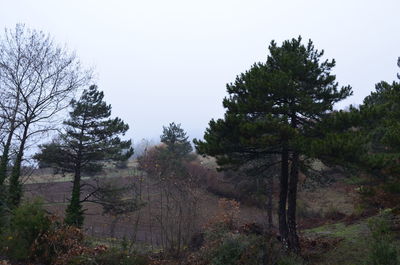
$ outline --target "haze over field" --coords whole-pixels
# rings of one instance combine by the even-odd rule
[[[25,23],[28,27],[43,30],[51,34],[57,43],[64,43],[71,49],[75,50],[82,62],[96,69],[98,87],[105,91],[106,99],[113,107],[113,114],[119,116],[130,125],[131,129],[127,134],[137,142],[144,137],[158,139],[163,126],[173,121],[181,124],[191,137],[201,138],[210,119],[222,117],[224,111],[221,104],[222,98],[226,95],[225,84],[234,81],[236,75],[247,70],[254,62],[266,60],[268,43],[275,39],[279,44],[284,40],[301,35],[305,39],[312,38],[317,48],[326,50],[326,58],[336,58],[337,64],[334,70],[341,85],[352,85],[355,95],[340,103],[340,108],[352,103],[359,104],[374,88],[374,84],[382,80],[394,80],[397,70],[396,61],[400,53],[399,18],[400,2],[395,0],[374,1],[370,0],[336,1],[325,2],[314,0],[288,1],[248,1],[222,0],[186,1],[182,0],[160,1],[103,1],[93,0],[53,1],[49,0],[23,1],[3,1],[0,6],[0,28],[14,28],[16,23]]]

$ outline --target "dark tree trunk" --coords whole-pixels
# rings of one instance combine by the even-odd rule
[[[268,199],[266,205],[267,210],[268,226],[269,231],[271,234],[273,227],[273,195],[274,189],[273,184],[274,186],[274,179],[273,181],[274,176],[269,176],[267,179],[267,193]]]
[[[76,168],[73,183],[73,187],[70,202],[66,210],[66,214],[65,221],[67,224],[72,225],[78,227],[82,227],[84,218],[80,199],[81,189],[81,173],[80,166]]]
[[[12,115],[12,117],[10,117],[10,130],[8,135],[7,140],[3,149],[3,152],[0,163],[0,185],[1,187],[4,183],[4,182],[7,177],[7,169],[9,161],[9,154],[12,140],[15,129],[18,127],[16,119],[17,119],[17,114],[19,107],[20,102],[19,97],[19,89],[17,93],[16,104],[16,105]]]
[[[285,144],[282,150],[281,174],[280,177],[280,188],[279,205],[278,209],[279,223],[279,231],[281,239],[284,249],[288,249],[288,229],[286,215],[286,209],[288,189],[289,165],[288,161],[289,159],[289,153],[288,149]]]
[[[295,253],[299,253],[300,249],[299,240],[297,232],[296,214],[297,188],[298,183],[299,165],[299,154],[296,152],[294,152],[292,158],[289,184],[288,197],[288,208],[287,215],[289,234],[289,246],[291,250]]]
[[[289,240],[289,247],[292,252],[299,254],[300,250],[299,239],[297,233],[296,213],[297,199],[297,190],[299,170],[299,154],[295,149],[292,153],[291,166],[289,183],[288,194],[288,203],[287,218],[289,234],[288,238]],[[297,118],[295,114],[291,114],[291,127],[296,130],[297,127]]]
[[[8,136],[8,138],[5,145],[4,146],[3,152],[0,163],[0,186],[2,186],[3,185],[5,180],[7,177],[7,169],[9,161],[9,151],[10,149],[13,132],[10,132]]]
[[[77,152],[74,163],[75,163],[75,172],[74,176],[73,185],[70,202],[66,210],[65,223],[79,228],[83,226],[84,218],[84,212],[82,209],[82,203],[80,199],[81,191],[81,174],[83,163],[82,165],[83,155],[83,148],[84,150],[83,141],[84,135],[86,127],[86,115],[84,115],[82,123],[80,127],[79,143],[78,145]]]
[[[25,146],[27,140],[29,127],[29,121],[24,127],[24,131],[22,136],[21,141],[15,162],[12,171],[10,179],[9,190],[9,207],[12,208],[17,207],[20,203],[22,195],[22,185],[20,182],[21,170],[21,166],[23,158]]]
[[[5,210],[7,207],[7,188],[4,184],[5,181],[7,177],[7,169],[9,161],[9,151],[11,144],[12,137],[12,133],[10,133],[7,140],[3,150],[3,152],[0,163],[0,226],[4,226],[4,222]]]

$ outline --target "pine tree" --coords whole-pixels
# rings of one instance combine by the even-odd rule
[[[368,121],[361,124],[360,128],[365,134],[369,136],[370,141],[368,147],[368,152],[362,157],[365,161],[362,166],[368,170],[373,170],[374,174],[389,182],[400,183],[400,167],[399,163],[400,159],[400,83],[395,81],[390,84],[383,81],[376,85],[376,90],[364,99],[364,104],[360,106],[360,114]]]
[[[298,176],[301,164],[300,156],[308,153],[304,143],[314,134],[313,129],[318,122],[332,110],[333,104],[345,98],[351,94],[351,87],[339,88],[334,76],[329,73],[335,65],[335,60],[319,62],[324,53],[315,49],[311,39],[306,46],[301,43],[301,37],[284,42],[280,48],[273,40],[269,48],[270,54],[265,63],[255,63],[250,70],[238,76],[233,84],[227,84],[228,97],[224,99],[223,104],[227,110],[224,119],[212,120],[204,136],[204,141],[195,141],[197,149],[200,153],[216,156],[219,165],[234,164],[240,165],[253,159],[265,158],[265,170],[276,164],[276,160],[270,158],[278,155],[281,168],[280,175],[279,224],[280,235],[284,244],[294,252],[299,252],[299,245],[296,227],[296,205]]]
[[[57,141],[41,146],[41,152],[34,156],[39,162],[49,164],[54,166],[65,172],[74,172],[74,178],[71,199],[66,212],[65,222],[71,225],[82,226],[84,218],[81,199],[81,181],[82,173],[92,173],[99,172],[102,168],[105,162],[116,162],[126,160],[133,154],[133,150],[131,146],[131,141],[124,141],[120,139],[119,135],[124,135],[129,127],[119,118],[110,119],[111,113],[111,105],[107,105],[103,99],[105,94],[98,90],[97,86],[93,85],[88,89],[83,91],[82,95],[78,101],[72,101],[72,110],[70,113],[70,118],[64,122],[65,130],[59,137]]]
[[[181,126],[180,124],[176,124],[173,122],[171,123],[170,123],[168,127],[163,126],[163,133],[160,137],[162,143],[164,143],[169,151],[174,154],[178,157],[183,157],[189,154],[193,150],[185,131],[179,126]]]

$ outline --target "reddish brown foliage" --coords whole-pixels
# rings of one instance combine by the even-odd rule
[[[300,240],[301,249],[303,250],[302,256],[304,257],[311,258],[320,254],[328,251],[334,248],[339,243],[344,239],[340,238],[324,237],[313,238],[301,237]]]
[[[82,255],[88,255],[95,256],[107,250],[107,246],[98,246],[94,248],[91,248],[84,245],[84,233],[78,228],[62,224],[56,217],[51,217],[52,224],[51,229],[39,237],[34,243],[32,247],[32,253],[36,253],[33,259],[39,262],[55,265],[66,265],[74,257]]]

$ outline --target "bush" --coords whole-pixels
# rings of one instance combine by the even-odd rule
[[[283,256],[278,260],[277,265],[303,265],[304,263],[304,262],[301,258],[294,255],[286,255],[284,256]]]
[[[399,260],[397,250],[393,242],[392,233],[390,229],[390,213],[386,212],[380,216],[370,219],[368,225],[371,232],[372,240],[369,262],[372,265],[398,265]]]
[[[236,264],[248,246],[248,241],[238,235],[230,235],[224,239],[220,245],[215,249],[213,257],[211,261],[211,265],[217,265]]]
[[[373,242],[370,255],[371,265],[399,265],[398,260],[397,251],[393,244],[389,241],[385,240],[381,240],[379,241]]]
[[[40,200],[36,200],[30,203],[25,203],[14,210],[11,219],[10,225],[2,235],[2,239],[0,243],[1,247],[1,252],[13,259],[18,260],[25,260],[34,255],[31,248],[33,244],[43,233],[49,229],[50,225],[50,220],[47,214],[43,208]]]
[[[365,199],[369,197],[373,197],[376,193],[375,189],[372,187],[364,185],[361,185],[357,190],[361,197]]]
[[[395,194],[400,194],[400,182],[398,181],[390,181],[392,182],[385,183],[383,186],[383,190],[390,193]]]
[[[84,255],[93,255],[96,253],[96,249],[92,249],[84,245],[84,236],[81,230],[75,227],[62,224],[55,217],[52,221],[52,226],[36,240],[31,248],[34,255],[30,258],[44,264],[64,265],[68,264],[76,257]]]
[[[94,258],[95,263],[92,264],[101,265],[145,265],[149,264],[149,261],[147,257],[133,253],[128,254],[127,252],[116,249],[111,249],[109,250],[104,252]],[[80,265],[83,263],[79,263]],[[88,265],[91,263],[87,264]]]
[[[79,258],[82,261],[92,259],[106,250],[105,246],[99,246],[95,248],[90,248],[84,245],[84,236],[81,230],[75,227],[65,225],[55,217],[49,216],[43,208],[41,200],[35,200],[31,203],[24,203],[13,211],[10,224],[1,235],[0,248],[0,253],[11,259],[21,261],[34,261],[43,264],[61,265],[74,264],[86,264],[84,263],[76,263]]]
[[[297,208],[296,210],[297,218],[302,219],[318,219],[322,217],[321,211],[318,211],[311,208],[305,201],[298,199],[297,202]]]
[[[238,228],[238,217],[240,210],[240,204],[232,200],[220,199],[219,204],[220,211],[217,214],[206,227],[204,234],[204,241],[199,251],[193,253],[189,256],[184,264],[189,265],[255,265],[262,264],[271,265],[276,264],[278,256],[281,255],[281,245],[273,235],[269,236],[263,233],[262,229],[255,224],[248,224]]]
[[[265,235],[256,235],[252,234],[246,235],[231,231],[225,233],[218,239],[211,240],[208,238],[202,248],[198,251],[190,255],[184,264],[189,265],[244,265],[242,264],[251,265],[265,264],[268,265],[276,264],[277,258],[281,253],[279,243],[272,238],[269,238]]]
[[[339,211],[339,209],[335,207],[335,206],[331,204],[326,211],[324,216],[325,218],[333,221],[337,221],[345,217],[345,216],[346,215]]]

